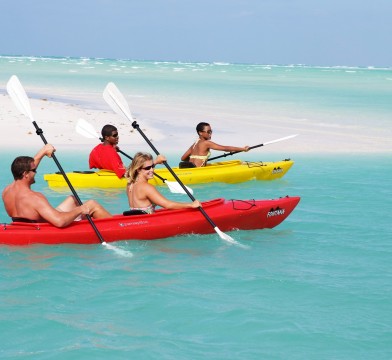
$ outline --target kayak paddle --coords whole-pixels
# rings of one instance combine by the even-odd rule
[[[94,128],[90,123],[83,119],[79,119],[76,125],[76,132],[83,136],[87,138],[96,138],[102,141],[102,140]],[[170,181],[166,179],[155,173],[153,174],[168,186],[169,190],[173,193],[179,193],[186,194],[182,187],[176,182]],[[133,161],[133,158],[124,152],[119,149],[117,151],[129,159]],[[187,187],[189,191],[193,194],[193,190],[191,188]]]
[[[132,127],[137,130],[155,153],[156,155],[160,155],[158,151],[146,136],[140,128],[136,121],[133,121],[132,115],[130,111],[129,106],[124,97],[114,83],[109,82],[103,92],[103,96],[105,100],[115,113],[122,115],[132,123]],[[239,243],[228,235],[222,232],[212,220],[201,206],[198,208],[203,215],[213,228],[218,235],[224,240],[230,243],[245,247],[245,246]],[[176,180],[188,195],[192,201],[196,200],[191,193],[190,193],[174,171],[171,168],[165,160],[164,164],[169,171]]]
[[[273,140],[257,145],[249,147],[248,151],[252,149],[253,149],[264,146],[274,143],[290,139],[295,137],[299,135],[297,134],[293,134],[295,135],[290,135],[285,137]],[[234,152],[230,152],[208,159],[208,161],[215,160],[224,157],[239,153],[244,151],[232,151]]]
[[[44,144],[48,144],[43,134],[43,130],[39,128],[37,124],[34,120],[31,109],[29,100],[25,91],[22,85],[16,75],[12,75],[10,79],[7,84],[7,91],[16,106],[19,111],[31,120],[36,130],[37,135],[39,135],[44,143]],[[68,185],[76,200],[79,205],[83,204],[64,171],[55,154],[52,152],[52,157]],[[116,251],[122,255],[126,255],[126,252],[121,251],[115,247],[106,243],[95,224],[92,220],[91,216],[87,214],[86,217],[95,232],[101,243],[103,245]]]

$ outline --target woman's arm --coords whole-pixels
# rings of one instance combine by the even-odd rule
[[[230,152],[235,151],[245,151],[245,152],[249,150],[249,146],[242,147],[238,147],[221,145],[215,143],[211,141],[208,141],[208,144],[206,144],[209,148],[214,150]]]
[[[192,146],[182,155],[181,160],[182,161],[189,161],[189,158],[192,152],[193,146]]]
[[[175,202],[168,199],[163,196],[154,186],[150,184],[146,184],[145,190],[145,194],[148,199],[151,203],[155,204],[167,209],[173,209],[196,208],[202,205],[200,203],[198,200],[191,202],[184,203],[186,202]]]
[[[164,155],[160,154],[159,154],[153,162],[155,165],[165,163],[163,162],[167,161],[167,159]]]

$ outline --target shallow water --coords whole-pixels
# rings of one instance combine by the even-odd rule
[[[235,185],[215,184],[192,186],[196,197],[201,200],[217,197],[234,198],[270,198],[287,195],[301,195],[301,202],[291,215],[275,229],[231,232],[231,236],[251,248],[247,250],[226,244],[215,234],[200,236],[192,235],[154,241],[128,241],[116,243],[117,247],[135,254],[132,258],[122,257],[98,244],[94,246],[62,245],[56,246],[0,247],[1,288],[2,298],[0,311],[2,340],[0,354],[2,358],[56,359],[87,358],[127,358],[133,356],[139,359],[207,358],[222,359],[305,359],[389,359],[392,352],[391,337],[392,327],[391,214],[391,200],[392,156],[334,157],[333,156],[294,156],[295,163],[284,178],[271,182],[249,182]],[[126,207],[125,195],[119,190],[85,190],[77,192],[84,199],[94,196],[113,212]],[[46,158],[40,166],[35,189],[42,190],[54,204],[66,193],[48,189],[40,176],[45,172],[55,171],[53,162]],[[65,170],[75,169],[74,155],[66,153],[57,153]],[[183,195],[174,195],[162,186],[161,191],[168,197],[186,200]],[[6,214],[0,209],[0,221],[8,221]],[[6,168],[8,159],[2,154],[0,162]],[[1,176],[1,186],[9,180]]]

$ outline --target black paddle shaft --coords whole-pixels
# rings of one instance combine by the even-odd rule
[[[73,195],[77,201],[79,205],[83,204],[81,200],[75,190],[68,178],[57,158],[54,153],[52,153],[52,157],[56,164],[59,170],[63,176],[71,191]],[[92,220],[91,216],[87,214],[86,217],[90,223],[98,237],[101,243],[105,242],[102,236],[97,228],[95,224]],[[43,134],[43,130],[39,127],[35,121],[33,121],[33,124],[36,130],[37,135],[39,135],[46,146],[48,143]]]
[[[178,177],[177,175],[172,169],[166,161],[164,161],[164,164],[172,175],[180,185],[193,202],[194,201],[196,200],[186,187]],[[145,135],[141,129],[140,128],[136,121],[135,121],[133,122],[132,123],[132,127],[138,131],[152,149],[155,153],[157,155],[161,155],[151,142]],[[209,222],[213,228],[216,228],[216,225],[200,205],[199,209],[205,217]]]
[[[231,152],[230,152],[208,159],[208,161],[215,160],[224,157],[230,156],[244,151],[233,151]],[[252,149],[253,149],[264,146],[264,144],[260,144],[258,145],[254,145],[256,146],[249,147],[248,151]]]

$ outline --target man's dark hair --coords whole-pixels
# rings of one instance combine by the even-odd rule
[[[200,122],[196,127],[196,129],[197,133],[202,132],[206,126],[210,126],[210,124],[205,122]]]
[[[117,131],[117,128],[115,126],[108,124],[104,126],[103,127],[101,131],[102,138],[105,139],[106,136],[111,136],[113,131]]]
[[[34,158],[33,158],[29,156],[20,156],[16,158],[15,159],[11,165],[11,171],[15,180],[19,180],[23,178],[23,173],[30,170],[31,168],[31,163],[34,162]]]

